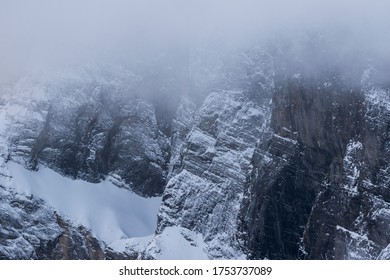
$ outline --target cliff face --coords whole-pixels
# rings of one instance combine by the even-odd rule
[[[10,163],[17,163],[33,171],[37,171],[46,166],[69,178],[95,183],[108,181],[120,188],[130,190],[143,197],[160,196],[165,184],[170,154],[170,145],[167,136],[162,133],[156,115],[159,105],[146,98],[137,98],[134,93],[128,96],[128,90],[136,83],[137,77],[132,77],[117,81],[76,72],[76,74],[61,73],[52,77],[28,77],[10,88],[3,89],[1,93],[1,134],[0,147],[1,153],[0,184],[2,188],[1,202],[2,214],[0,226],[2,234],[0,254],[1,258],[22,259],[34,258],[43,259],[103,259],[107,253],[113,258],[117,257],[114,253],[105,252],[107,243],[97,239],[96,232],[91,231],[89,222],[74,221],[56,208],[59,204],[36,197],[33,189],[26,192],[19,190],[34,188],[39,189],[33,178],[26,178],[21,187],[19,182],[10,168]],[[79,205],[75,202],[73,208],[78,209]],[[59,183],[47,181],[46,185]]]
[[[284,63],[290,63],[285,55],[252,49],[222,57],[210,52],[193,53],[186,72],[184,66],[162,69],[160,73],[145,74],[148,67],[157,71],[154,66],[147,66],[140,72],[117,71],[109,75],[81,74],[52,77],[47,81],[23,80],[13,87],[1,90],[0,185],[0,240],[0,258],[28,259],[141,258],[169,258],[332,259],[388,259],[390,239],[390,100],[387,86],[375,83],[373,69],[362,72],[361,83],[352,83],[342,75],[331,73],[311,75],[300,68],[285,70]],[[46,166],[67,177],[95,183],[108,182],[151,201],[158,196],[162,201],[157,217],[156,231],[147,237],[127,234],[123,227],[119,239],[109,244],[100,239],[90,224],[76,221],[58,212],[52,201],[21,193],[8,167],[15,162],[35,171]],[[133,227],[140,227],[144,218],[143,211],[150,211],[146,207],[133,210],[141,217]]]
[[[124,185],[142,195],[149,196],[161,193],[164,185],[169,154],[169,142],[159,129],[156,121],[155,108],[151,102],[134,97],[130,99],[123,97],[123,89],[111,85],[97,84],[86,81],[80,84],[73,84],[67,88],[56,88],[54,93],[47,92],[55,95],[38,103],[39,108],[32,108],[27,104],[28,109],[39,115],[39,119],[32,119],[28,116],[22,116],[18,128],[22,131],[11,139],[11,144],[15,153],[27,159],[27,163],[33,170],[39,162],[43,162],[64,175],[93,182],[99,182],[113,172],[123,180]],[[17,107],[22,101],[14,98]],[[111,93],[120,91],[116,95]]]
[[[388,171],[386,161],[389,140],[388,136],[389,118],[388,111],[383,104],[377,107],[370,100],[374,90],[368,93],[363,90],[347,89],[339,85],[333,86],[331,82],[302,82],[297,78],[278,85],[273,98],[273,109],[271,125],[272,134],[258,148],[254,161],[254,171],[247,185],[248,191],[241,210],[242,228],[244,233],[245,245],[251,258],[294,259],[298,258],[317,259],[368,259],[377,258],[380,253],[388,244],[387,228],[388,194]],[[373,122],[372,114],[380,115],[382,117]]]
[[[243,186],[251,167],[250,163],[257,140],[260,136],[262,129],[256,125],[265,123],[266,109],[260,107],[241,92],[221,92],[209,95],[195,115],[192,127],[187,135],[176,164],[177,168],[172,169],[173,175],[166,186],[163,196],[163,202],[160,209],[157,235],[161,234],[169,227],[181,227],[202,234],[206,247],[206,251],[209,256],[215,258],[228,258],[237,257],[238,241],[235,235],[237,226],[237,217],[244,190]]]

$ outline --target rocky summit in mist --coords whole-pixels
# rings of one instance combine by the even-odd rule
[[[0,3],[0,250],[1,259],[390,259],[390,27],[386,13],[390,7],[385,1],[300,1],[296,2],[280,1],[270,4],[265,1],[39,1],[4,1]]]

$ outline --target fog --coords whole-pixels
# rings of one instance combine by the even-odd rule
[[[43,69],[59,68],[71,65],[82,65],[90,62],[144,60],[162,51],[196,47],[217,48],[222,51],[228,49],[245,47],[281,38],[292,40],[311,34],[319,34],[327,38],[324,47],[329,51],[327,56],[320,58],[328,61],[336,58],[335,54],[352,56],[348,61],[365,57],[386,63],[389,59],[390,41],[390,2],[383,0],[374,1],[332,0],[325,1],[307,0],[296,1],[278,0],[236,0],[176,0],[147,0],[141,1],[109,0],[0,0],[0,80],[13,79],[33,69]],[[297,52],[305,53],[297,47]]]

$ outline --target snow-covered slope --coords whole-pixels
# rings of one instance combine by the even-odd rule
[[[64,177],[44,166],[40,166],[37,172],[27,170],[22,166],[12,162],[8,162],[9,174],[12,178],[10,186],[19,194],[29,196],[33,195],[43,200],[64,218],[71,221],[76,225],[81,225],[90,230],[95,237],[109,244],[120,239],[148,236],[154,233],[157,221],[157,213],[160,206],[161,198],[144,198],[123,188],[119,188],[109,181],[100,182],[95,184],[80,180],[74,180]]]

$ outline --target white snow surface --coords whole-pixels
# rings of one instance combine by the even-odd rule
[[[75,224],[82,225],[91,230],[94,235],[99,239],[109,244],[115,241],[122,239],[147,236],[153,234],[155,230],[157,222],[157,215],[161,202],[161,197],[151,198],[143,198],[125,189],[119,188],[108,181],[104,181],[96,184],[80,180],[75,180],[65,177],[46,167],[40,166],[37,172],[27,170],[23,166],[13,162],[8,162],[8,166],[9,172],[12,177],[11,183],[11,187],[20,194],[29,195],[33,195],[42,199],[62,216],[74,222]]]
[[[205,251],[207,246],[203,240],[203,236],[199,233],[194,232],[185,228],[176,226],[165,228],[161,234],[156,236],[146,249],[147,252],[152,255],[152,257],[158,260],[208,260],[209,258]]]
[[[362,164],[358,154],[361,153],[363,149],[363,144],[359,141],[355,141],[351,140],[347,145],[346,154],[343,160],[343,165],[346,177],[346,184],[344,185],[344,189],[347,190],[350,194],[354,196],[358,194],[358,189],[357,187],[360,176],[360,171],[362,167]]]
[[[132,252],[137,252],[135,253],[143,252],[148,245],[151,241],[154,236],[155,235],[151,235],[143,237],[138,237],[126,239],[121,239],[114,242],[109,245],[109,246],[113,251],[121,253]]]

